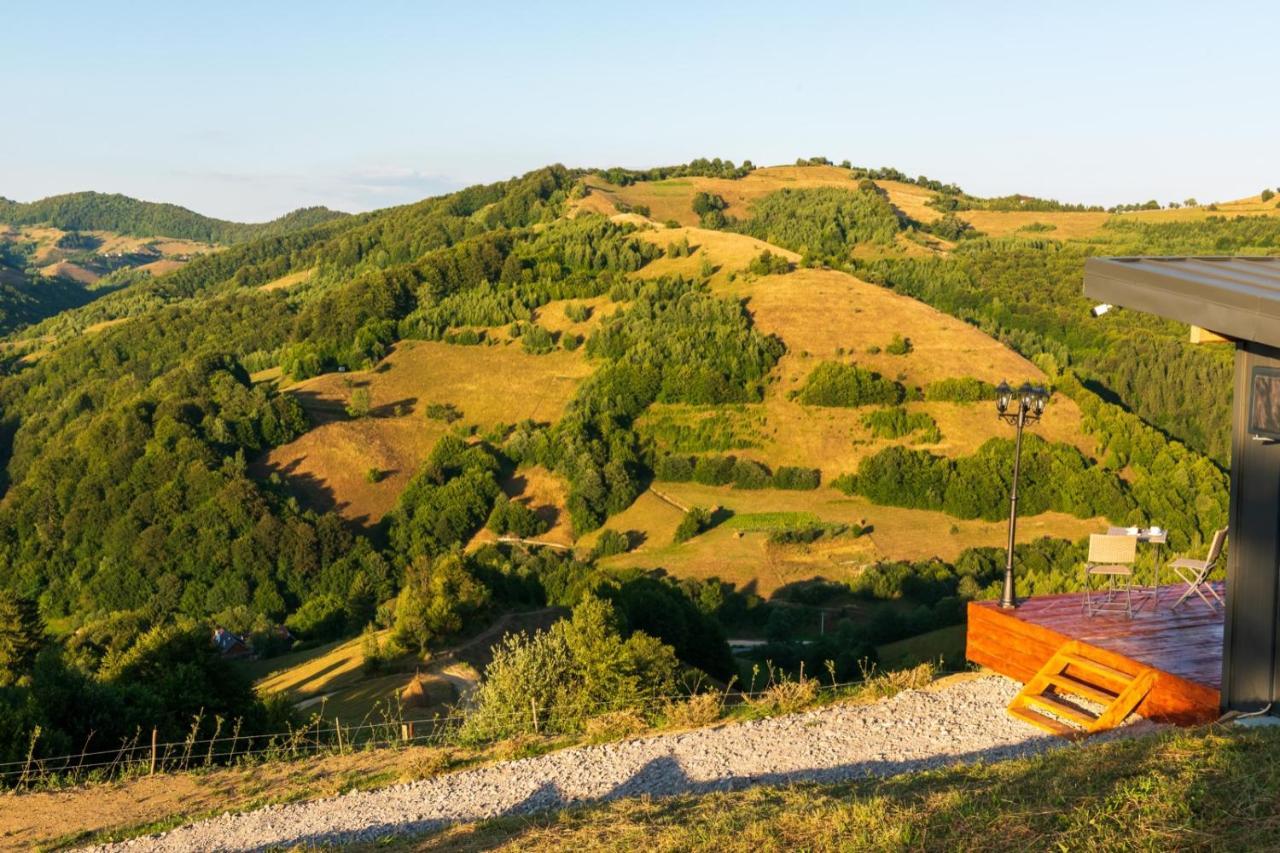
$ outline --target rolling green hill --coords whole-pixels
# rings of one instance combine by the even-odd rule
[[[1080,264],[1089,252],[1209,246],[1269,252],[1278,217],[1150,219],[1066,209],[938,210],[945,186],[892,172],[810,164],[759,170],[708,161],[644,173],[547,167],[513,179],[356,217],[302,216],[252,237],[217,232],[230,246],[119,243],[119,252],[157,251],[172,267],[109,272],[94,302],[58,312],[11,338],[0,386],[0,591],[29,633],[50,625],[63,655],[9,664],[0,698],[0,756],[21,758],[37,725],[44,752],[154,726],[181,738],[198,712],[264,730],[289,709],[261,702],[205,645],[211,624],[249,635],[262,651],[327,642],[376,624],[423,651],[517,608],[578,605],[590,589],[614,602],[621,635],[641,631],[721,681],[735,675],[725,634],[768,640],[757,654],[785,668],[857,676],[857,660],[890,643],[959,623],[965,601],[996,590],[1011,444],[986,399],[993,382],[1032,380],[1056,386],[1055,400],[1026,453],[1027,517],[1019,547],[1025,591],[1052,592],[1076,585],[1082,536],[1111,522],[1164,524],[1178,549],[1195,546],[1226,512],[1218,414],[1193,415],[1190,390],[1216,377],[1221,356],[1186,344],[1184,329],[1125,315],[1093,322],[1077,290]],[[41,259],[88,270],[119,230],[182,215],[89,195],[67,208],[118,218],[9,225],[27,289]],[[65,718],[66,694],[94,712]],[[32,691],[32,681],[63,685],[63,693]]]
[[[144,201],[123,195],[87,191],[54,196],[26,203],[0,198],[0,221],[16,225],[46,225],[69,231],[107,231],[132,236],[167,237],[223,244],[242,242],[253,238],[274,236],[347,215],[321,207],[302,208],[265,223],[245,224],[208,217],[174,204]]]

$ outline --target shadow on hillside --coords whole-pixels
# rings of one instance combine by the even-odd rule
[[[890,759],[857,761],[831,766],[746,774],[727,774],[705,779],[692,778],[675,755],[657,755],[601,794],[565,793],[551,780],[540,782],[518,799],[500,807],[490,800],[474,799],[468,809],[452,817],[426,816],[362,827],[359,832],[363,838],[429,834],[456,824],[485,819],[521,817],[571,806],[590,806],[614,800],[637,797],[666,797],[734,791],[759,785],[784,786],[800,783],[837,784],[844,795],[868,791],[873,784],[878,795],[903,796],[915,782],[910,778],[892,779],[903,774],[955,765],[994,762],[1061,749],[1049,758],[1049,771],[1040,762],[1002,779],[999,787],[1006,792],[1033,792],[1051,776],[1055,789],[1096,791],[1103,800],[1111,791],[1099,791],[1099,784],[1122,785],[1130,781],[1131,773],[1115,773],[1115,778],[1100,782],[1097,762],[1075,761],[1084,751],[1056,737],[1029,733],[1024,740],[983,749],[923,759]],[[923,783],[932,788],[930,795],[943,795],[939,802],[964,802],[945,795],[972,788],[968,775],[930,777]],[[347,839],[342,829],[329,832],[302,834],[282,842],[289,845],[307,846],[332,844]],[[510,843],[531,825],[526,819],[510,825],[510,833],[498,832],[475,850]],[[1122,748],[1147,757],[1161,738],[1127,739],[1130,743]],[[590,747],[584,749],[583,767],[597,767],[601,755],[589,755]],[[427,786],[448,784],[450,777],[445,775]],[[1125,758],[1129,767],[1140,765],[1143,759]],[[1094,743],[1126,734],[1096,737]],[[434,800],[433,791],[423,790],[424,798]],[[421,849],[431,849],[431,839],[425,839]],[[468,800],[451,797],[453,803]],[[1142,733],[1152,729],[1143,725]]]
[[[338,513],[350,506],[348,502],[338,500],[336,493],[328,481],[309,472],[298,472],[302,459],[296,459],[284,465],[269,464],[264,458],[254,464],[250,474],[259,479],[265,479],[274,474],[278,476],[286,490],[297,497],[301,506],[319,513]],[[368,529],[372,520],[366,515],[354,518],[344,518],[345,522],[355,528]],[[383,471],[384,476],[391,476],[396,471]]]

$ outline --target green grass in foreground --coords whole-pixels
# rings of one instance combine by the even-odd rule
[[[944,670],[962,668],[965,664],[966,626],[962,624],[942,628],[894,642],[883,644],[877,649],[880,667],[886,671],[912,666],[922,662],[938,662],[941,658]]]
[[[628,800],[531,817],[507,818],[455,829],[413,844],[419,850],[693,850],[1167,850],[1178,849],[1237,850],[1276,849],[1280,842],[1280,731],[1213,728],[1165,733],[1127,741],[1069,748],[1035,758],[928,772],[885,780],[832,785],[808,784],[659,800]]]

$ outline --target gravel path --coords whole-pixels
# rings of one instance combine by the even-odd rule
[[[601,745],[567,749],[546,755],[457,772],[427,780],[305,803],[267,807],[253,812],[223,816],[107,848],[176,851],[250,850],[264,847],[363,841],[393,834],[423,834],[451,823],[551,809],[569,804],[640,795],[658,796],[735,789],[752,785],[881,777],[963,761],[999,760],[1067,744],[1009,718],[1004,709],[1021,685],[999,676],[987,676],[928,690],[912,690],[871,705],[838,705],[805,713]]]

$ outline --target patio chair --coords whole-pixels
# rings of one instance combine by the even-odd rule
[[[1087,562],[1085,569],[1085,587],[1084,610],[1091,617],[1100,612],[1124,612],[1128,617],[1132,617],[1132,590],[1137,538],[1129,535],[1091,534]],[[1093,582],[1095,578],[1105,579],[1105,587],[1095,592]]]
[[[1183,582],[1187,584],[1187,589],[1171,608],[1176,610],[1182,604],[1194,593],[1212,609],[1217,609],[1214,601],[1225,608],[1224,601],[1208,580],[1209,575],[1221,559],[1229,528],[1224,527],[1214,533],[1207,557],[1203,560],[1183,558],[1172,561],[1169,565]],[[1211,595],[1213,600],[1205,595],[1205,590]]]

